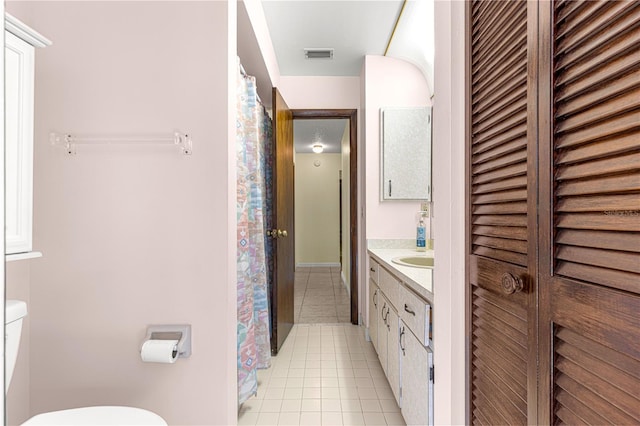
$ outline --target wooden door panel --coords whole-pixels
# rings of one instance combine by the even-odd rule
[[[530,186],[535,159],[530,156],[532,138],[530,134],[530,78],[528,70],[529,40],[528,29],[529,11],[526,2],[473,1],[470,6],[470,48],[469,99],[470,131],[468,169],[469,237],[470,374],[471,422],[482,424],[520,424],[535,423],[535,384],[536,380],[530,350],[535,322],[531,323],[532,310],[531,293],[534,288],[530,258],[532,223],[531,201],[535,199],[535,186]],[[518,279],[522,286],[515,291],[508,286]]]
[[[548,14],[551,62],[541,88],[548,84],[551,108],[547,111],[550,139],[542,141],[542,149],[548,149],[549,166],[543,164],[541,192],[550,206],[541,217],[549,237],[541,239],[541,290],[540,337],[541,395],[550,399],[542,405],[541,415],[545,422],[576,424],[640,424],[640,418],[640,136],[640,41],[640,3],[631,1],[603,2],[559,2],[541,6],[541,13]]]
[[[271,299],[272,321],[273,326],[271,343],[272,353],[277,354],[293,326],[294,320],[294,276],[295,272],[294,255],[294,176],[293,153],[293,115],[277,88],[273,88],[273,109],[275,146],[274,177],[274,218],[273,222],[276,229],[287,232],[286,236],[282,235],[274,240],[276,245],[275,276]]]

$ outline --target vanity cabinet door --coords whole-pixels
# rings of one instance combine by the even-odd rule
[[[378,338],[379,306],[379,302],[381,298],[380,292],[378,287],[371,278],[369,281],[369,336],[373,346],[377,353],[378,351]]]
[[[432,364],[432,353],[430,349],[424,347],[406,325],[400,322],[400,347],[402,391],[402,400],[401,411],[407,425],[433,425],[433,383],[430,377]]]
[[[32,202],[33,130],[34,86],[34,63],[35,51],[34,47],[9,32],[5,32],[5,123],[6,127],[5,146],[6,202],[6,254],[12,254],[32,251]]]
[[[387,316],[387,323],[385,328],[387,340],[387,378],[397,403],[401,405],[400,392],[400,364],[399,353],[400,349],[399,342],[399,317],[397,312],[392,307]]]
[[[390,309],[390,305],[383,293],[379,291],[380,298],[378,303],[381,304],[380,309],[378,312],[378,320],[377,324],[378,332],[377,339],[378,337],[378,357],[385,375],[388,377],[388,372],[387,363],[388,359],[387,352],[388,345],[387,330],[387,320]]]

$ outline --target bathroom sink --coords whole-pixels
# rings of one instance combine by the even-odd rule
[[[434,259],[430,257],[424,256],[412,255],[414,256],[403,256],[397,257],[392,259],[392,262],[405,266],[415,267],[420,268],[433,268],[434,264]]]

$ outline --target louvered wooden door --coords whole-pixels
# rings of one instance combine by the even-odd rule
[[[550,70],[541,71],[541,79],[550,78],[552,109],[544,113],[552,127],[541,141],[541,156],[546,154],[550,168],[541,173],[541,199],[548,208],[540,215],[544,230],[541,234],[541,349],[541,398],[551,395],[549,401],[541,406],[541,421],[557,424],[640,424],[640,3],[628,1],[582,2],[559,1],[541,6],[542,21],[549,22],[551,55]]]
[[[470,375],[469,416],[473,424],[640,424],[640,1],[546,1],[534,2],[472,1],[468,9],[469,43],[469,221]]]
[[[536,51],[530,47],[535,40],[535,5],[520,1],[472,1],[467,19],[470,26],[470,135],[468,179],[470,215],[469,219],[470,315],[470,414],[474,424],[519,424],[536,423],[536,334],[535,311],[536,242],[528,236],[536,234],[536,188],[535,184],[536,162],[535,105],[535,92],[531,90],[531,56]]]

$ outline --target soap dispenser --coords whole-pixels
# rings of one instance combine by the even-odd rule
[[[416,247],[416,251],[422,252],[426,251],[426,229],[424,219],[426,216],[426,212],[422,211],[424,212],[420,212],[419,222],[418,223],[417,230]]]

